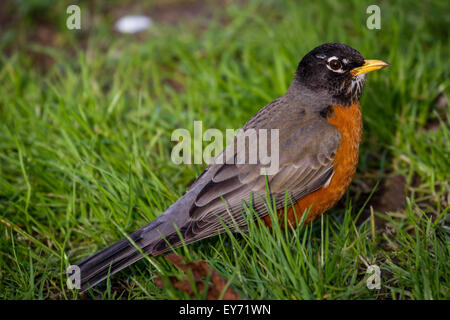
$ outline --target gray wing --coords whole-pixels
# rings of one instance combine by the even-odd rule
[[[324,186],[333,173],[333,160],[341,140],[340,132],[325,119],[305,119],[301,122],[284,123],[282,132],[280,128],[279,146],[280,154],[278,173],[267,176],[260,174],[261,164],[217,164],[209,166],[198,180],[208,179],[196,196],[189,210],[189,218],[179,230],[187,242],[196,241],[220,233],[224,230],[224,225],[233,230],[240,228],[245,228],[245,219],[243,215],[243,202],[251,205],[260,218],[267,215],[266,198],[267,186],[278,210],[286,206],[286,196],[294,203],[306,195]],[[171,243],[176,246],[178,242],[171,239]]]

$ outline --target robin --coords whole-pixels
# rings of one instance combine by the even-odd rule
[[[341,43],[328,43],[317,47],[304,56],[298,66],[291,84],[286,93],[263,108],[243,126],[242,130],[278,129],[279,157],[279,167],[274,174],[261,175],[262,164],[213,163],[197,178],[188,191],[162,214],[150,223],[118,242],[78,263],[81,276],[81,291],[86,290],[113,274],[141,259],[144,254],[159,255],[183,244],[191,243],[224,232],[226,227],[232,230],[245,229],[246,221],[243,215],[243,202],[249,202],[257,214],[267,225],[271,226],[265,194],[267,190],[280,215],[285,213],[287,194],[291,203],[287,212],[287,221],[294,226],[307,211],[306,222],[314,220],[334,205],[343,195],[350,184],[357,166],[359,149],[362,133],[362,116],[359,101],[364,86],[366,73],[390,65],[386,62],[375,60],[365,60],[357,50]]]

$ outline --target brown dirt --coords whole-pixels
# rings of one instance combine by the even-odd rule
[[[432,131],[439,130],[441,126],[441,122],[439,118],[443,121],[447,121],[448,115],[448,100],[447,96],[444,91],[438,95],[433,103],[432,107],[430,111],[432,113],[435,111],[438,115],[432,114],[431,116],[428,120],[425,126],[425,130],[430,131]]]
[[[150,11],[150,17],[156,21],[156,22],[173,25],[177,25],[179,22],[192,20],[200,17],[208,19],[212,18],[212,11],[213,7],[210,2],[206,1],[201,1],[198,0],[194,1],[189,1],[161,2],[156,4]]]
[[[372,202],[371,203],[375,211],[386,213],[384,212],[402,211],[405,209],[406,201],[406,178],[401,175],[397,175],[389,178],[385,181],[379,191],[375,194]]]
[[[199,261],[186,263],[183,258],[175,254],[171,253],[165,257],[169,261],[182,271],[185,279],[187,273],[191,272],[194,278],[195,286],[198,292],[203,292],[206,284],[207,287],[207,300],[218,300],[223,291],[224,293],[222,298],[226,300],[237,300],[242,299],[229,285],[227,288],[227,280],[223,278],[204,261]],[[179,280],[175,277],[169,277],[170,280],[174,288],[185,292],[192,296],[195,294],[190,281],[186,279]],[[155,283],[158,287],[163,288],[164,284],[162,278],[156,278]],[[209,276],[210,286],[206,281],[207,276]]]
[[[406,201],[406,177],[399,175],[391,175],[387,174],[385,179],[383,179],[366,206],[358,221],[358,225],[371,216],[371,207],[376,212],[382,213],[393,212],[400,212],[405,209]],[[353,207],[358,209],[363,206],[369,195],[376,183],[378,175],[377,171],[376,173],[367,173],[355,179],[350,189],[350,197],[357,200],[353,203]],[[386,228],[386,220],[380,218],[375,215],[374,218],[376,228],[380,230]],[[338,205],[340,207],[345,207],[345,199],[342,199]]]

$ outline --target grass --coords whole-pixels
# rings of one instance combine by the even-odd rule
[[[250,299],[448,299],[450,274],[449,255],[449,187],[450,157],[448,104],[436,103],[448,95],[449,84],[448,9],[446,1],[381,2],[382,30],[368,30],[365,25],[368,1],[332,2],[250,1],[245,5],[232,3],[212,10],[212,19],[183,20],[176,26],[159,23],[143,35],[137,37],[120,35],[111,31],[111,22],[129,3],[109,2],[81,6],[90,16],[90,27],[82,32],[65,29],[65,3],[28,2],[18,1],[16,15],[20,21],[0,34],[0,214],[0,297],[4,299],[71,299],[81,297],[66,287],[65,271],[67,266],[109,245],[158,216],[182,194],[204,167],[200,165],[175,165],[170,159],[172,131],[177,128],[193,129],[193,120],[202,120],[204,128],[239,128],[261,107],[284,93],[302,56],[321,43],[335,41],[346,43],[357,49],[366,57],[390,61],[391,68],[369,75],[362,101],[365,130],[355,182],[343,201],[320,220],[288,232],[276,224],[272,232],[249,218],[249,234],[226,234],[176,250],[189,261],[202,259],[226,278],[237,292]],[[156,276],[165,279],[179,272],[164,259],[157,257],[142,261],[118,274],[86,296],[109,299],[181,299],[189,296],[169,286],[161,290],[152,282]],[[379,212],[370,195],[383,195],[378,187],[396,175],[405,176],[406,185],[400,187],[406,196],[404,209]],[[377,264],[381,270],[381,290],[369,290],[366,285],[368,265]],[[42,24],[52,31],[50,39],[32,40]],[[193,298],[204,298],[204,292],[197,292]]]

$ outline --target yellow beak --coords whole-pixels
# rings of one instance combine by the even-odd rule
[[[390,64],[386,62],[379,60],[365,60],[363,65],[359,67],[355,68],[350,71],[351,76],[355,76],[369,72],[380,69],[385,67],[390,66]]]

